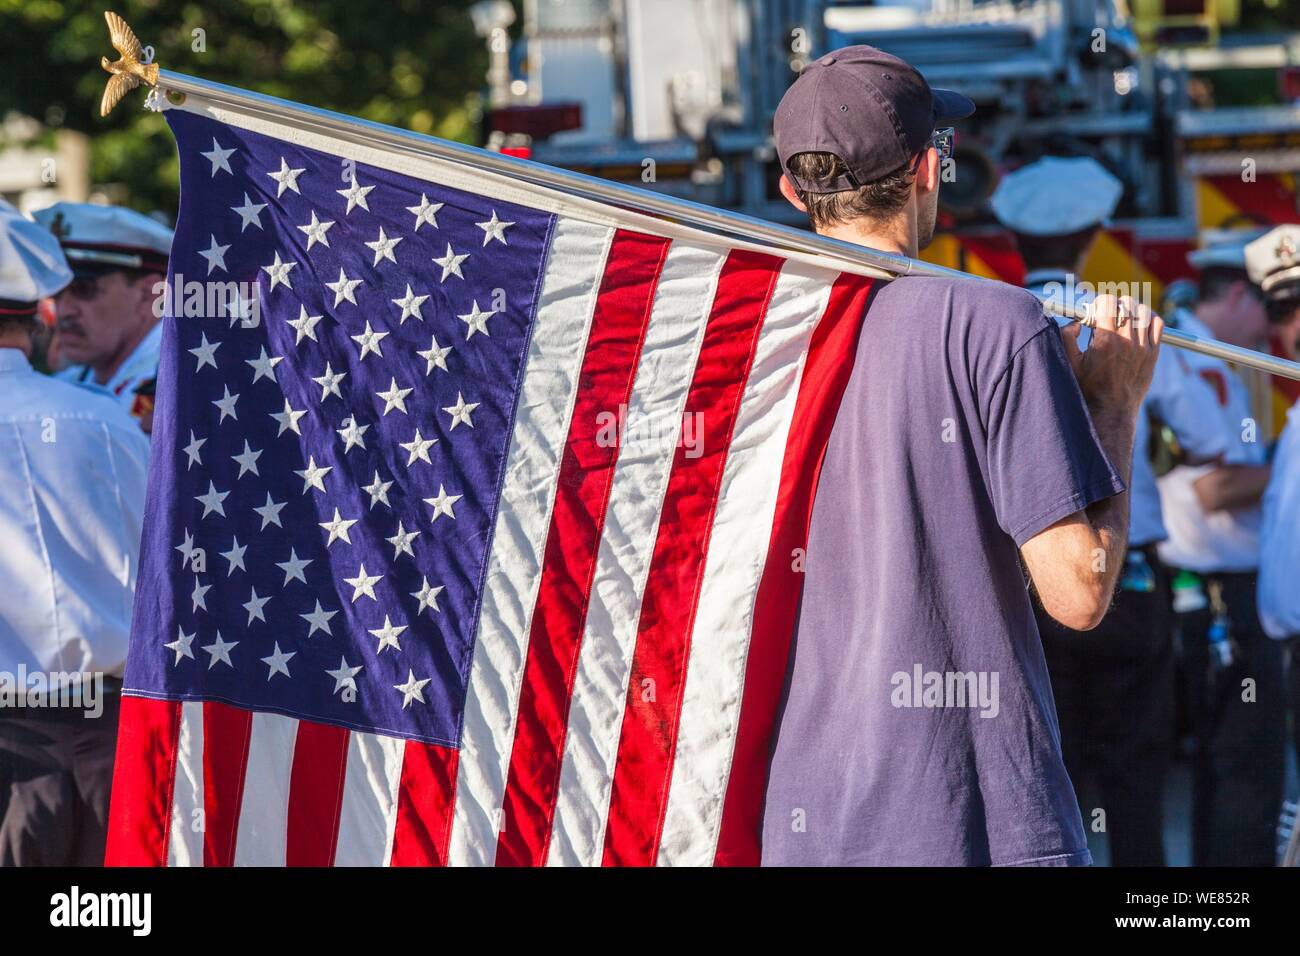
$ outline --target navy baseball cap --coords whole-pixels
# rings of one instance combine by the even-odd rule
[[[871,46],[858,45],[837,49],[806,66],[781,100],[774,117],[774,140],[784,173],[805,193],[830,193],[855,189],[900,169],[925,147],[935,129],[971,115],[976,107],[969,98],[953,91],[931,88],[920,73],[907,62]],[[837,156],[847,171],[834,177],[809,182],[789,172],[789,159],[803,152],[825,152]]]

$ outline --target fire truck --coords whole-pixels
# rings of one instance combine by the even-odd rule
[[[911,0],[872,4],[807,0],[524,0],[524,21],[514,43],[505,42],[514,8],[491,0],[478,6],[493,58],[484,136],[491,148],[778,221],[802,223],[777,190],[780,169],[771,140],[771,117],[786,88],[805,64],[827,50],[856,42],[874,45],[913,63],[933,85],[956,89],[976,100],[978,111],[958,128],[953,173],[941,192],[941,232],[923,256],[945,265],[1018,284],[1024,271],[1010,238],[991,217],[987,201],[1002,174],[1044,155],[1091,156],[1115,174],[1126,186],[1116,218],[1094,245],[1081,279],[1148,283],[1156,302],[1178,280],[1195,280],[1187,252],[1226,233],[1300,221],[1296,184],[1300,157],[1300,36],[1253,38],[1223,32],[1237,22],[1239,0]],[[1213,76],[1226,69],[1276,75],[1273,105],[1215,107]],[[1298,394],[1293,383],[1256,381],[1260,423],[1273,434]]]

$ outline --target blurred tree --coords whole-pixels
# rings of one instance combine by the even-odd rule
[[[160,209],[174,215],[179,172],[172,138],[160,116],[142,110],[143,92],[131,93],[106,120],[97,115],[106,75],[99,67],[100,56],[112,53],[103,14],[109,8],[122,15],[165,68],[422,132],[463,140],[475,135],[475,94],[482,85],[487,59],[483,41],[474,34],[468,10],[473,0],[227,0],[204,3],[181,0],[0,0],[0,117],[12,110],[93,136],[92,181],[123,184],[129,204],[145,211]]]

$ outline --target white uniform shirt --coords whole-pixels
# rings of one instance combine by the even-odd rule
[[[1171,428],[1183,449],[1194,459],[1203,460],[1222,455],[1226,450],[1214,391],[1198,377],[1181,354],[1170,348],[1162,348],[1149,390],[1140,408],[1136,426],[1133,460],[1129,484],[1130,502],[1129,546],[1140,547],[1163,541],[1167,537],[1155,474],[1148,452],[1151,434],[1150,416],[1154,416]],[[1066,274],[1037,269],[1026,276],[1026,288],[1052,299],[1061,299],[1071,283]],[[1080,348],[1085,351],[1091,338],[1091,331],[1085,327],[1080,334]],[[1081,291],[1075,294],[1078,303],[1089,301],[1093,297]],[[1058,322],[1063,326],[1071,321],[1058,316]]]
[[[120,677],[124,665],[138,562],[149,446],[137,423],[107,396],[36,373],[20,350],[0,348],[0,577],[6,592],[0,603],[0,670],[15,674],[21,664],[30,672],[99,672]]]
[[[1281,639],[1300,634],[1300,588],[1296,573],[1300,568],[1300,400],[1290,410],[1287,423],[1278,444],[1271,477],[1262,505],[1259,576],[1257,595],[1258,609],[1263,627],[1270,637]]]
[[[143,383],[157,377],[162,341],[162,323],[158,322],[131,352],[111,378],[102,387],[108,391],[128,414],[133,413],[136,400],[135,390]],[[66,380],[96,385],[93,371],[87,366],[72,366],[60,373],[59,377]]]
[[[1205,512],[1194,491],[1194,482],[1220,465],[1263,465],[1268,453],[1258,427],[1252,428],[1253,418],[1249,393],[1245,384],[1223,360],[1187,351],[1183,356],[1192,369],[1215,393],[1218,414],[1216,428],[1224,443],[1221,461],[1209,464],[1176,467],[1158,481],[1168,539],[1159,547],[1160,558],[1167,564],[1200,572],[1245,572],[1257,569],[1259,557],[1260,506],[1256,505],[1235,509]],[[1176,321],[1181,329],[1206,338],[1214,338],[1207,328],[1189,313],[1181,310]]]

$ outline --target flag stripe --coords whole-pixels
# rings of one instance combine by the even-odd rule
[[[172,809],[171,831],[168,843],[167,866],[202,866],[204,857],[205,830],[203,754],[204,748],[203,703],[195,701],[186,701],[181,704],[181,714]]]
[[[447,866],[459,753],[456,749],[407,740],[399,785],[397,812],[390,866]]]
[[[627,434],[618,451],[574,679],[547,865],[598,865],[601,859],[610,784],[650,554],[648,543],[654,541],[687,395],[725,256],[713,248],[675,241],[664,262],[626,415]]]
[[[672,766],[686,660],[715,506],[733,427],[767,305],[781,267],[782,259],[745,251],[732,252],[723,268],[685,407],[682,438],[677,445],[642,604],[620,739],[615,763],[604,849],[604,865],[653,865]]]
[[[658,279],[669,245],[666,240],[620,231],[614,236],[597,300],[561,465],[528,647],[496,861],[498,865],[541,865],[549,839],[571,690],[616,458],[618,417],[628,402]]]
[[[451,862],[461,865],[492,865],[497,847],[497,833],[532,613],[541,575],[541,561],[571,409],[577,390],[579,369],[614,230],[562,218],[555,223],[510,447],[493,538],[469,681],[457,768],[456,802],[449,854]]]
[[[181,703],[124,695],[121,701],[105,861],[108,866],[161,866],[166,863],[173,787],[181,711]]]
[[[340,727],[303,721],[298,726],[292,757],[289,792],[285,863],[289,866],[330,866],[334,862],[349,748],[349,731]]]
[[[404,741],[393,737],[354,732],[349,734],[349,748],[336,851],[334,861],[335,866],[385,866],[391,858],[397,811],[398,794],[405,748]]]
[[[739,713],[755,590],[763,569],[779,487],[781,465],[804,364],[791,358],[802,355],[828,301],[834,274],[789,261],[784,266],[769,303],[730,444],[701,585],[698,613],[694,622],[677,734],[677,746],[656,863],[663,865],[708,865],[712,862]]]
[[[204,866],[233,866],[235,859],[235,849],[246,778],[252,722],[251,712],[217,702],[206,702],[203,706],[204,736],[203,763],[205,822]]]
[[[741,713],[725,801],[715,862],[720,865],[757,865],[760,861],[759,827],[765,787],[769,744],[794,628],[802,580],[791,559],[795,549],[805,547],[817,479],[834,420],[853,365],[857,339],[873,283],[864,277],[841,275],[832,288],[829,307],[812,336],[782,466],[780,493],[766,561],[755,603],[753,630],[747,658]]]
[[[252,714],[245,778],[250,784],[243,789],[234,854],[234,866],[282,866],[286,865],[289,799],[294,746],[297,738],[299,720],[274,714],[256,712]]]

